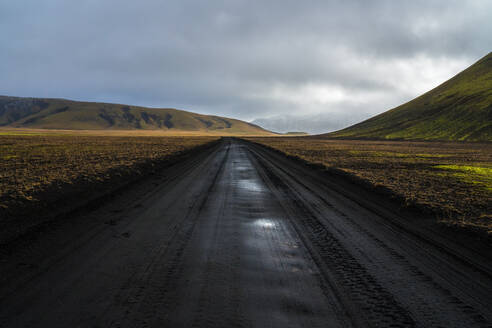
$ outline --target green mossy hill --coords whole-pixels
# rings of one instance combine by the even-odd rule
[[[166,108],[149,108],[116,104],[72,101],[61,99],[24,98],[0,96],[0,126],[9,127],[40,129],[95,130],[163,130],[171,132],[199,132],[230,135],[272,135],[274,134],[258,126],[239,120],[216,116],[198,114],[181,110]]]
[[[434,89],[411,101],[346,129],[323,135],[330,138],[379,139],[426,140],[479,141],[492,141],[492,54],[491,52],[470,67]]]

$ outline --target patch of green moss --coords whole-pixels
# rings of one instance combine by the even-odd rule
[[[453,155],[445,154],[431,154],[421,153],[419,154],[415,154],[415,156],[423,158],[441,158],[450,157]]]
[[[349,151],[349,154],[357,156],[372,157],[391,157],[396,158],[394,157],[400,158],[413,157],[414,155],[406,153],[391,152],[377,151]]]
[[[435,165],[434,168],[453,171],[452,175],[468,183],[476,184],[481,185],[487,189],[488,191],[492,192],[492,167],[471,166],[449,165]]]
[[[453,155],[445,154],[440,154],[420,153],[416,154],[408,153],[393,152],[377,151],[364,151],[352,150],[348,152],[351,155],[365,157],[378,157],[401,158],[441,158],[450,157]]]

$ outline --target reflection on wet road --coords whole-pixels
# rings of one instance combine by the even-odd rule
[[[265,219],[261,218],[263,219],[258,219],[253,222],[254,225],[263,228],[268,228],[266,229],[273,228],[276,226],[275,220],[271,219]]]
[[[205,314],[203,318],[197,317],[191,324],[211,316],[215,321],[216,326],[236,325],[242,321],[245,326],[266,327],[334,327],[341,326],[339,314],[322,289],[317,268],[304,248],[280,205],[271,191],[262,179],[243,145],[234,143],[230,146],[224,166],[215,186],[211,191],[188,249],[190,255],[184,277],[195,277],[201,281],[199,287],[192,284],[182,284],[180,288],[189,289],[182,292],[181,306],[192,303],[196,288],[202,288],[200,301],[196,312]],[[182,321],[185,312],[177,311],[176,324]],[[192,255],[198,253],[202,256]]]

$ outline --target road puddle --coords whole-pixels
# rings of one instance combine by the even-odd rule
[[[256,219],[253,223],[254,226],[264,228],[275,228],[277,224],[274,220],[270,219],[260,218],[262,219]]]
[[[249,179],[245,179],[243,180],[239,180],[238,183],[238,187],[241,189],[246,190],[252,192],[260,192],[264,190],[264,188],[261,184],[254,180]]]

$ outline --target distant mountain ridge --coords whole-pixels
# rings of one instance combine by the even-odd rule
[[[357,124],[335,132],[322,135],[331,138],[360,138],[383,139],[424,140],[482,141],[492,141],[492,52],[473,65],[437,87],[407,103]]]
[[[281,133],[286,133],[292,131],[303,131],[312,134],[317,134],[335,131],[361,121],[361,120],[370,116],[369,114],[365,113],[333,112],[324,112],[326,113],[309,114],[279,115],[263,118],[257,118],[250,123],[258,125],[268,130]]]
[[[171,132],[198,132],[233,135],[273,135],[273,133],[253,124],[238,120],[224,117],[209,115],[204,115],[171,108],[149,108],[119,104],[75,101],[63,99],[37,98],[28,98],[0,96],[0,127],[32,128],[41,129],[94,130],[161,130]]]

